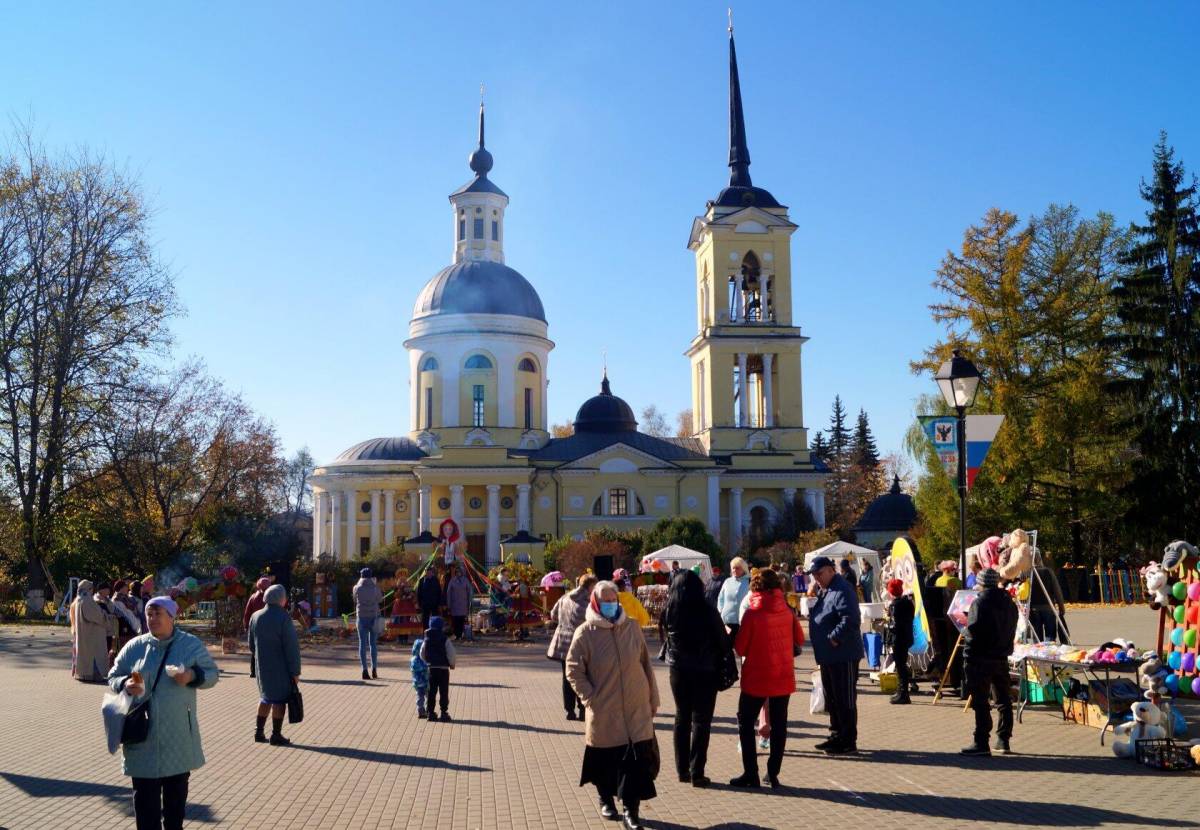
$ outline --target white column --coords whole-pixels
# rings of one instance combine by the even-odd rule
[[[742,427],[747,426],[747,400],[748,396],[747,369],[747,362],[748,356],[744,353],[738,353],[737,358],[739,371],[737,426]]]
[[[774,355],[769,353],[762,354],[763,371],[762,378],[762,384],[764,399],[764,407],[765,411],[764,426],[769,428],[774,426],[773,400],[772,369],[773,359]]]
[[[804,501],[815,522],[817,515],[817,490],[809,488],[804,489]]]
[[[708,528],[714,539],[720,540],[720,516],[719,479],[718,474],[710,473],[707,477],[707,520]]]
[[[421,515],[421,505],[420,491],[416,489],[407,491],[410,523],[409,530],[409,538],[416,537],[420,532],[419,520]]]
[[[345,532],[346,539],[345,550],[346,559],[354,559],[358,557],[357,514],[356,491],[352,489],[345,492],[345,519],[346,523]]]
[[[740,544],[742,533],[742,499],[743,487],[730,488],[729,520],[730,550],[736,552]]]
[[[463,498],[463,485],[450,485],[449,489],[451,494],[451,516],[457,525],[461,534],[465,535],[465,530],[463,522],[464,507]]]
[[[384,502],[384,534],[383,545],[391,545],[395,540],[395,524],[394,519],[395,499],[396,493],[392,490],[383,490],[382,495]]]
[[[741,287],[741,280],[740,275],[734,275],[734,293],[735,297],[734,314],[734,321],[740,321],[744,320],[744,312],[745,308],[744,299],[744,293]]]
[[[794,508],[795,504],[796,488],[782,488],[782,497],[784,506],[790,508]]]
[[[531,486],[528,484],[518,484],[516,488],[518,496],[518,505],[517,528],[518,532],[522,531],[529,532],[530,528],[530,492]]]
[[[500,563],[500,514],[499,497],[500,485],[490,484],[486,486],[487,494],[486,554],[486,559],[489,566]]]
[[[373,551],[379,547],[380,543],[380,503],[381,491],[373,488],[370,492],[370,550]]]
[[[518,426],[517,418],[516,393],[516,357],[517,353],[514,348],[510,354],[509,348],[501,348],[497,347],[495,354],[497,361],[496,372],[497,406],[497,419],[496,426],[511,428]]]
[[[432,487],[429,485],[424,485],[419,488],[419,533],[430,531],[431,527]]]
[[[312,555],[312,559],[315,560],[322,554],[322,545],[324,518],[323,513],[323,508],[324,492],[313,491],[312,533],[313,542]]]
[[[341,514],[344,501],[340,492],[331,492],[330,496],[331,504],[331,520],[329,532],[330,536],[330,551],[335,560],[340,560],[342,547]]]
[[[819,528],[826,528],[825,507],[825,492],[820,490],[816,492],[816,499],[817,507],[815,515],[816,522]]]

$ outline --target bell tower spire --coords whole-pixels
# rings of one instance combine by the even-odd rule
[[[732,13],[730,9],[729,16],[729,159],[730,174],[729,187],[748,187],[752,186],[749,170],[750,156],[747,145],[745,124],[732,22]]]
[[[453,207],[455,235],[454,263],[470,260],[483,260],[503,263],[504,212],[509,200],[506,194],[487,177],[494,164],[493,155],[485,148],[485,106],[483,98],[484,89],[481,83],[478,119],[478,144],[468,157],[469,168],[475,174],[473,179],[450,195],[450,201]]]

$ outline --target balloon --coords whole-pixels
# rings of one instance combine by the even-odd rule
[[[1177,647],[1183,645],[1183,629],[1179,628],[1175,628],[1171,633],[1170,638],[1172,645]]]
[[[1196,668],[1196,658],[1194,654],[1189,652],[1184,654],[1182,658],[1181,665],[1182,671],[1187,674],[1190,674],[1194,672]]]
[[[1187,590],[1188,599],[1194,602],[1200,600],[1200,581],[1190,583]]]
[[[1185,606],[1180,605],[1175,607],[1172,613],[1175,621],[1178,624],[1183,624],[1185,621]]]
[[[186,588],[189,593],[196,590],[198,586],[198,582],[195,577],[188,577],[185,582],[186,582]]]
[[[1184,643],[1187,647],[1191,648],[1195,646],[1197,641],[1197,631],[1194,629],[1187,629],[1184,635]]]
[[[1171,694],[1175,694],[1179,692],[1179,677],[1174,674],[1168,674],[1163,683]]]
[[[1167,663],[1172,670],[1179,670],[1181,665],[1181,655],[1177,652],[1171,652],[1168,657]]]
[[[1193,693],[1200,696],[1200,677],[1196,677],[1198,678],[1193,679],[1191,686]]]
[[[1200,605],[1193,605],[1187,608],[1185,616],[1186,622],[1194,625],[1200,622]]]
[[[1172,587],[1172,594],[1176,600],[1184,600],[1187,594],[1188,589],[1186,584],[1180,581],[1176,581]]]

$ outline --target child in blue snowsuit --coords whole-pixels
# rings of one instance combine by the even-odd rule
[[[429,684],[428,665],[420,655],[423,644],[423,638],[417,637],[414,641],[411,654],[410,666],[412,677],[412,684],[416,694],[417,704],[417,713],[419,718],[426,718],[425,702]]]

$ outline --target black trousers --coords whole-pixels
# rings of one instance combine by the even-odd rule
[[[971,660],[966,663],[965,675],[975,717],[974,741],[977,746],[986,746],[993,724],[990,709],[989,694],[994,695],[999,722],[996,732],[997,737],[1007,740],[1011,737],[1013,729],[1013,708],[1010,693],[1010,678],[1007,660]]]
[[[132,778],[134,808],[137,830],[182,830],[188,791],[190,772],[164,778]]]
[[[731,645],[735,644],[740,625],[739,623],[736,623],[727,625],[729,637]]]
[[[770,749],[767,765],[768,776],[777,776],[780,770],[787,738],[789,695],[766,698],[750,695],[743,691],[740,695],[737,713],[740,743],[744,775],[758,780],[757,750],[755,744],[757,720],[764,703],[767,702],[769,723],[771,728]]]
[[[452,616],[451,619],[452,629],[453,635],[456,640],[459,639],[464,635],[466,616]]]
[[[834,740],[847,745],[857,745],[857,681],[859,666],[859,660],[824,664],[820,666],[820,674],[830,721],[831,736]]]
[[[912,685],[912,673],[909,663],[909,650],[911,644],[900,643],[895,646],[893,657],[898,682],[897,687],[898,693],[905,695],[909,694]]]
[[[562,676],[562,691],[564,710],[569,714],[573,713],[578,709],[581,715],[584,709],[583,703],[579,699],[575,692],[566,675],[565,660],[559,660],[561,666]]]
[[[447,713],[449,704],[449,668],[428,668],[429,682],[426,705],[427,714],[433,714],[435,710],[435,701],[440,690],[441,702],[441,713]]]
[[[672,667],[669,674],[670,684],[676,707],[673,735],[675,762],[679,776],[696,778],[704,775],[710,738],[712,719],[717,693],[717,679],[714,672],[699,672],[680,670]]]

